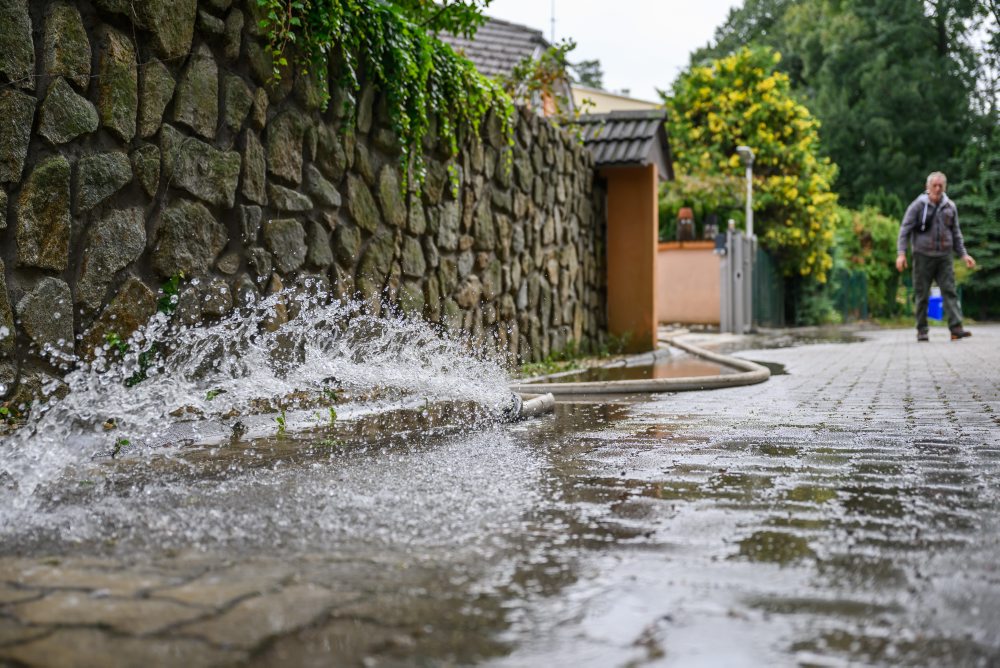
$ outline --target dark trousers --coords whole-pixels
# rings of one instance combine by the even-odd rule
[[[927,311],[932,281],[936,282],[942,293],[944,312],[947,318],[949,329],[953,330],[962,329],[962,315],[956,289],[952,256],[934,257],[914,253],[912,277],[916,298],[916,324],[918,332],[926,332],[928,328]]]

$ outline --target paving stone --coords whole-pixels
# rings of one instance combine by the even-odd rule
[[[141,208],[111,210],[91,225],[88,230],[81,262],[80,277],[76,285],[76,300],[93,310],[100,307],[107,291],[117,273],[139,258],[145,249],[146,242],[145,219]]]
[[[173,164],[171,183],[210,204],[219,205],[229,208],[234,206],[237,186],[242,165],[241,154],[236,151],[223,151],[190,136],[181,143],[174,153],[175,157]]]
[[[0,94],[0,117],[6,120],[0,124],[0,182],[20,182],[26,158],[34,120],[36,101],[33,97],[11,89],[1,89]]]
[[[226,230],[201,203],[179,200],[166,208],[162,215],[160,223],[156,230],[152,262],[154,268],[162,278],[168,278],[182,272],[187,279],[205,275],[211,268],[228,241]]]
[[[133,176],[131,161],[125,153],[118,151],[87,156],[79,160],[77,168],[77,186],[75,204],[75,209],[78,214],[87,212],[113,195],[132,180]]]
[[[28,8],[28,0],[5,0],[0,6],[0,72],[19,87],[28,90],[34,90],[35,58],[34,45],[32,39],[32,24]]]
[[[176,81],[165,65],[158,60],[153,59],[143,63],[140,72],[140,104],[138,114],[138,131],[140,137],[147,138],[155,134],[162,124],[164,112],[173,96],[176,85]]]
[[[202,638],[220,647],[251,649],[259,646],[267,639],[306,626],[322,616],[325,611],[337,603],[356,598],[356,594],[337,593],[309,584],[289,586],[276,593],[259,596],[243,600],[222,614],[211,619],[182,627],[179,633]]]
[[[214,139],[218,124],[219,110],[219,77],[218,68],[211,51],[207,45],[201,44],[191,54],[187,64],[178,81],[174,98],[173,120],[186,126],[204,138],[210,140]]]
[[[97,107],[102,124],[120,139],[130,143],[136,132],[136,122],[138,106],[138,74],[135,48],[131,41],[125,34],[105,25],[98,30],[97,97]]]
[[[60,154],[40,162],[26,180],[19,196],[17,208],[17,258],[20,265],[60,271],[68,266],[71,227],[70,210],[70,164]]]
[[[46,74],[51,77],[64,77],[80,90],[85,92],[90,84],[91,61],[92,55],[89,39],[80,14],[77,8],[68,2],[57,2],[48,9],[45,19],[43,43],[43,61]]]
[[[99,126],[99,120],[96,108],[90,101],[74,92],[71,86],[62,78],[57,78],[52,81],[40,108],[38,132],[54,144],[61,144],[69,142],[82,135],[94,132]]]
[[[118,635],[99,630],[85,629],[60,629],[49,635],[27,643],[0,649],[0,658],[6,658],[27,665],[46,666],[52,668],[106,668],[110,666],[184,666],[188,668],[196,668],[240,663],[247,658],[243,653],[217,649],[199,641],[174,639],[166,640],[155,638],[123,638]]]

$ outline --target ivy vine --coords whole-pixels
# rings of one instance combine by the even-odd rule
[[[436,131],[453,156],[458,153],[461,133],[467,130],[478,137],[481,123],[491,111],[497,115],[508,146],[513,144],[514,102],[498,83],[481,75],[470,61],[456,54],[449,46],[428,32],[427,27],[414,23],[400,6],[378,0],[254,0],[262,13],[260,24],[267,34],[276,80],[291,63],[303,76],[315,76],[328,104],[329,94],[326,84],[330,60],[337,64],[334,84],[357,96],[360,92],[362,76],[386,95],[391,126],[400,139],[404,191],[411,181],[421,185],[426,175],[422,146],[436,116]],[[351,119],[356,112],[348,99],[344,107]]]

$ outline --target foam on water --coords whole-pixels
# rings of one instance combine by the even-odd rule
[[[0,442],[0,508],[30,508],[37,488],[56,482],[63,473],[89,465],[95,456],[127,441],[130,448],[146,445],[148,452],[164,453],[164,446],[176,441],[178,422],[185,422],[185,441],[198,441],[201,426],[231,423],[255,404],[295,408],[301,397],[320,397],[330,388],[352,397],[415,398],[432,402],[458,400],[474,402],[484,408],[484,414],[497,416],[509,397],[505,374],[497,360],[472,352],[467,343],[440,333],[428,323],[394,314],[374,316],[361,303],[330,301],[326,296],[286,291],[242,308],[229,317],[207,326],[179,327],[160,313],[128,340],[128,350],[120,360],[111,344],[103,347],[93,362],[66,359],[75,368],[64,378],[70,392],[33,411],[29,423]],[[132,385],[127,381],[145,366],[146,379]],[[0,509],[0,532],[14,518]],[[294,317],[280,325],[274,316],[285,310]],[[154,348],[164,354],[141,355]],[[112,419],[117,428],[106,429]]]

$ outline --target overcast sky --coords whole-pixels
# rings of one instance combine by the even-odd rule
[[[689,52],[711,41],[716,27],[723,22],[731,7],[742,4],[739,0],[568,0],[555,0],[555,39],[573,38],[578,46],[571,56],[572,61],[600,59],[604,73],[604,87],[609,90],[630,89],[631,96],[658,102],[656,88],[667,89],[680,71],[687,66]],[[543,31],[546,38],[550,38],[551,0],[494,0],[486,10],[487,15],[529,26]]]

